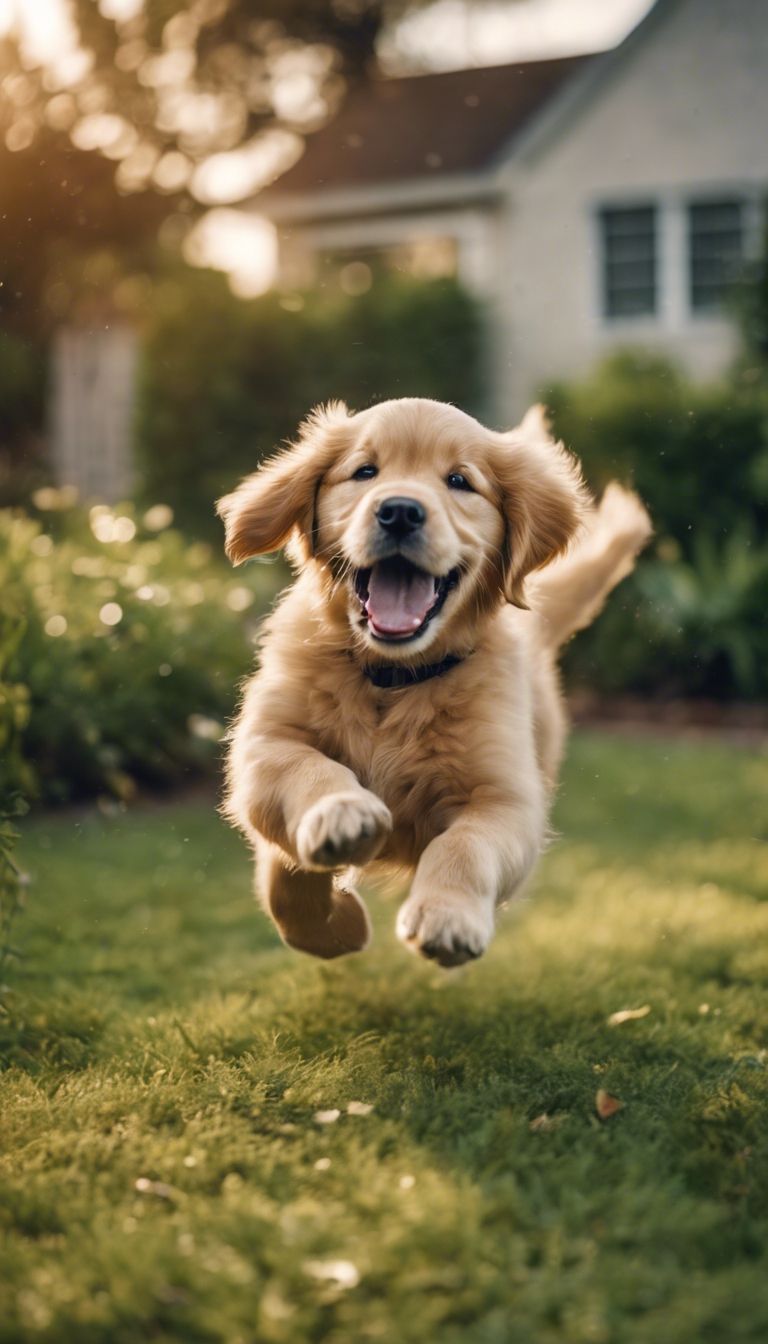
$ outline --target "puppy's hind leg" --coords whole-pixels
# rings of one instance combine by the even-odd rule
[[[257,888],[266,909],[273,919],[283,940],[292,948],[325,959],[330,959],[354,952],[362,951],[370,941],[371,929],[365,905],[345,877],[331,872],[306,871],[286,866],[286,858],[277,847],[260,840],[257,847]]]

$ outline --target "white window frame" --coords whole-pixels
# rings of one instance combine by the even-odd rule
[[[692,236],[690,206],[729,201],[741,202],[743,214],[743,260],[746,264],[758,258],[763,244],[763,228],[764,202],[768,192],[760,193],[753,186],[749,189],[725,188],[721,190],[711,189],[688,195],[685,202],[685,297],[689,321],[697,323],[717,322],[729,319],[727,307],[722,306],[709,309],[695,307],[693,301],[692,268]]]
[[[600,202],[595,212],[595,225],[597,232],[597,265],[598,283],[597,302],[603,324],[607,327],[624,324],[634,327],[641,324],[656,324],[660,312],[661,296],[661,247],[662,237],[660,204],[656,198],[646,196],[631,200]],[[609,213],[650,209],[653,222],[653,259],[654,263],[653,280],[653,308],[651,312],[629,313],[608,313],[607,308],[608,294],[606,268],[607,261],[606,246],[605,215]]]
[[[733,322],[727,311],[707,311],[693,308],[690,281],[691,266],[689,220],[689,206],[695,203],[721,199],[743,200],[745,210],[745,255],[747,260],[758,257],[763,243],[763,225],[768,199],[768,184],[711,181],[691,183],[677,189],[650,189],[605,195],[591,205],[591,267],[590,286],[594,324],[604,337],[632,340],[649,340],[695,327],[701,329],[708,326],[719,329]],[[656,211],[656,314],[607,316],[604,310],[604,260],[601,215],[605,209],[630,209],[654,204]]]

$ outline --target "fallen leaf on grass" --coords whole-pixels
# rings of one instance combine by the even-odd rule
[[[529,1131],[533,1133],[550,1132],[556,1129],[562,1121],[562,1117],[556,1116],[552,1116],[547,1113],[543,1113],[529,1121]]]
[[[598,1117],[602,1120],[607,1120],[613,1116],[624,1107],[623,1101],[609,1093],[603,1089],[598,1089],[595,1100],[595,1106]]]
[[[321,1110],[315,1112],[314,1119],[317,1124],[326,1125],[334,1123],[339,1119],[341,1112],[336,1108]]]
[[[151,1180],[145,1177],[140,1177],[135,1182],[135,1188],[138,1193],[148,1195],[165,1200],[172,1200],[178,1198],[180,1192],[165,1182]]]
[[[647,1016],[651,1011],[651,1006],[646,1004],[636,1009],[627,1009],[618,1011],[611,1014],[607,1020],[607,1024],[612,1027],[620,1025],[626,1022],[641,1019]]]

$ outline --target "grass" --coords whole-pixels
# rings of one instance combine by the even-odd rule
[[[246,854],[204,800],[120,814],[44,817],[25,828],[24,856],[34,878],[29,910],[15,933],[26,955],[13,980],[12,1019],[3,1030],[0,1190],[0,1340],[127,1344],[145,1340],[250,1344],[357,1343],[526,1344],[737,1344],[768,1339],[768,1020],[764,1003],[768,968],[768,758],[721,746],[580,736],[574,741],[557,819],[564,836],[542,863],[533,899],[508,914],[485,962],[450,975],[406,955],[392,939],[393,905],[376,900],[376,945],[363,957],[325,966],[287,952],[252,906]],[[622,1099],[623,1109],[604,1123],[594,1113],[598,1087]],[[610,1027],[613,1011],[646,1006],[647,1016]]]

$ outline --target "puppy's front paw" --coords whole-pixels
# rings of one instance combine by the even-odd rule
[[[296,848],[301,867],[311,870],[335,869],[351,865],[359,866],[366,863],[376,854],[392,827],[392,817],[387,807],[372,793],[362,790],[355,792],[331,794],[323,798],[306,812],[299,825],[296,838]]]
[[[482,955],[491,940],[494,930],[493,905],[474,896],[458,894],[425,897],[413,893],[400,909],[396,927],[398,936],[411,950],[448,968],[459,966]]]

